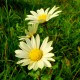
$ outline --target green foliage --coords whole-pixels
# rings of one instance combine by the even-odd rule
[[[47,1],[39,0],[1,0],[0,5],[0,80],[40,80],[39,76],[40,78],[41,76],[41,80],[80,80],[80,0],[45,0]],[[62,11],[62,13],[58,17],[51,19],[47,24],[46,22],[46,26],[42,27],[42,25],[38,26],[41,28],[36,32],[40,34],[42,38],[41,39],[45,38],[45,36],[50,36],[50,39],[53,40],[53,47],[54,47],[53,51],[55,55],[55,59],[56,59],[55,63],[52,63],[52,66],[53,65],[51,69],[47,69],[46,71],[45,67],[42,71],[29,71],[28,72],[27,67],[21,67],[16,65],[17,59],[16,57],[15,59],[15,55],[14,51],[19,48],[18,47],[19,43],[18,36],[21,36],[25,34],[25,32],[24,32],[27,27],[27,21],[24,21],[26,14],[27,14],[31,13],[28,11],[32,10],[36,10],[40,8],[44,8],[45,9],[49,7],[53,7],[55,5],[59,6]]]

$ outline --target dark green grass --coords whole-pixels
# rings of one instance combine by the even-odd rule
[[[42,80],[80,80],[80,0],[42,0],[5,0],[1,0],[0,5],[0,80],[37,80],[34,78],[38,77],[38,72],[33,72],[27,70],[27,66],[23,67],[20,66],[15,63],[19,60],[15,57],[15,55],[14,51],[20,47],[18,47],[19,43],[18,36],[20,36],[25,35],[24,31],[27,26],[27,21],[24,21],[25,18],[28,13],[29,15],[31,10],[35,10],[36,11],[38,9],[43,8],[45,9],[49,7],[52,8],[54,5],[59,6],[62,11],[58,17],[52,19],[48,22],[46,24],[47,26],[39,25],[39,28],[37,32],[41,36],[41,40],[42,40],[46,37],[44,36],[48,36],[51,38],[48,40],[53,40],[53,44],[52,46],[54,47],[53,51],[55,55],[56,62],[54,64],[52,63],[53,66],[51,70],[49,69],[43,69],[42,74]],[[45,33],[44,31],[45,29]],[[35,73],[35,75],[33,74]],[[46,77],[47,75],[47,79]]]

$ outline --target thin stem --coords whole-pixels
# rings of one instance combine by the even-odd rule
[[[44,25],[43,26],[47,35],[49,34],[48,29],[47,22],[46,22],[42,24]]]
[[[39,71],[38,79],[36,80],[41,80],[41,70],[39,70]]]
[[[72,79],[73,80],[74,80],[76,76],[80,70],[80,67],[79,69],[75,74]]]

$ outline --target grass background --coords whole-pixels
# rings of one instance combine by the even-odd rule
[[[38,72],[33,72],[27,70],[27,66],[23,67],[16,65],[16,63],[18,60],[19,59],[15,58],[15,54],[14,51],[20,47],[18,47],[19,43],[18,36],[20,36],[25,35],[24,31],[27,26],[27,21],[24,20],[27,14],[30,14],[31,9],[32,10],[36,11],[38,9],[43,8],[45,9],[49,7],[51,8],[55,5],[60,7],[60,10],[62,10],[62,13],[57,17],[50,20],[47,24],[47,29],[41,25],[40,26],[37,33],[40,34],[42,41],[45,36],[50,36],[50,40],[53,40],[53,45],[52,45],[54,48],[53,52],[55,53],[55,57],[56,61],[53,65],[52,69],[44,69],[42,72],[42,76],[41,80],[76,80],[80,80],[80,0],[0,0],[0,80],[36,80],[36,79]],[[50,77],[46,79],[47,76],[49,76]],[[33,74],[35,73],[35,75]]]

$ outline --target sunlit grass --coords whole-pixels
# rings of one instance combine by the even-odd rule
[[[0,79],[3,80],[36,80],[33,78],[37,78],[39,73],[40,72],[28,71],[27,69],[27,65],[26,67],[22,67],[18,65],[16,65],[17,59],[16,57],[15,59],[15,53],[14,51],[19,48],[18,45],[19,45],[19,41],[18,37],[26,34],[24,32],[26,27],[27,30],[27,21],[24,20],[27,14],[29,14],[30,10],[34,10],[35,11],[38,9],[43,8],[45,9],[49,7],[53,7],[54,5],[59,6],[62,11],[62,12],[58,17],[54,18],[47,23],[46,22],[46,27],[44,26],[45,24],[43,24],[39,25],[40,29],[38,29],[38,32],[41,36],[42,41],[45,37],[49,36],[52,41],[53,39],[53,47],[54,47],[53,51],[55,55],[56,62],[54,63],[52,68],[51,70],[49,69],[45,70],[45,68],[42,72],[42,74],[45,75],[43,78],[42,76],[42,80],[47,80],[45,76],[51,75],[48,77],[48,80],[52,79],[50,80],[79,80],[80,78],[80,49],[79,51],[80,43],[80,6],[80,1],[78,0],[45,0],[47,1],[39,0],[19,0],[13,1],[9,0],[3,1],[5,0],[1,0],[2,2],[2,4],[0,6],[0,57]],[[35,76],[34,74],[35,72]]]

